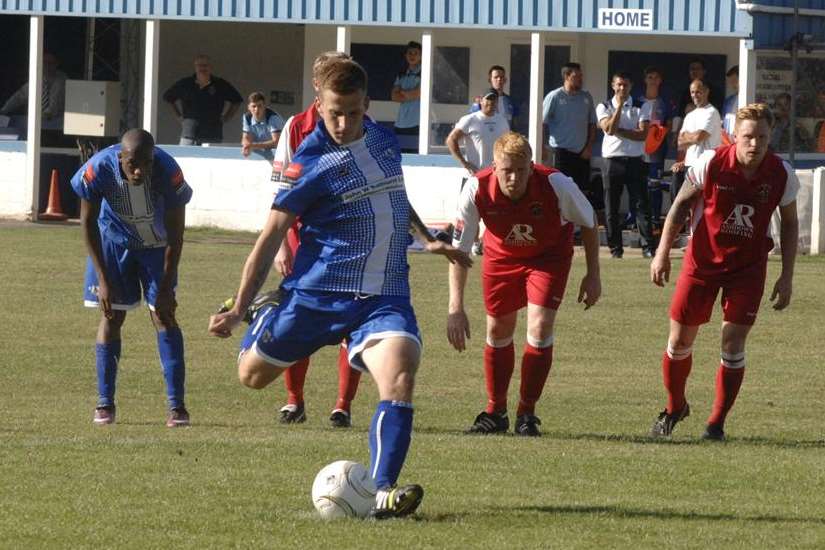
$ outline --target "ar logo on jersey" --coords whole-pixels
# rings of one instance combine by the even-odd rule
[[[523,224],[514,224],[511,230],[505,239],[505,244],[516,247],[530,246],[536,244],[536,239],[532,236],[533,228],[531,225]]]
[[[753,223],[751,219],[755,212],[754,206],[746,204],[736,204],[734,208],[726,219],[721,225],[720,232],[726,234],[748,238],[753,238]]]

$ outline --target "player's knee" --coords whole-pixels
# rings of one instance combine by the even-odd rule
[[[263,389],[268,385],[269,381],[267,377],[261,375],[261,373],[246,369],[239,368],[238,374],[240,383],[247,388],[256,389]]]
[[[106,331],[110,332],[118,332],[124,323],[126,315],[126,312],[121,310],[112,310],[110,319],[102,315],[101,323]]]

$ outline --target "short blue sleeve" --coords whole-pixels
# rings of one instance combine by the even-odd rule
[[[281,116],[274,112],[268,119],[268,128],[270,133],[281,132],[284,126],[284,122]]]
[[[180,167],[171,155],[163,151],[155,148],[155,161],[162,172],[161,184],[163,187],[163,193],[167,208],[176,208],[187,204],[191,199],[193,192],[191,188],[185,180],[184,176]]]
[[[243,114],[245,115],[242,115],[242,132],[246,133],[250,133],[252,132],[250,124],[249,118],[247,114]]]
[[[86,201],[98,201],[102,199],[103,193],[99,183],[98,172],[100,171],[100,167],[95,168],[96,160],[94,157],[84,163],[71,179],[70,182],[73,190],[77,196]]]

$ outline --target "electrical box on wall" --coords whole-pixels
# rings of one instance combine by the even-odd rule
[[[120,96],[120,82],[109,81],[66,80],[66,89],[64,123],[64,134],[83,136],[115,136],[119,135],[121,113]]]

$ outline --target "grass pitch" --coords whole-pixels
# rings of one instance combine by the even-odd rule
[[[689,547],[818,548],[825,546],[825,438],[823,434],[822,286],[825,260],[800,257],[791,308],[778,314],[765,301],[748,346],[748,368],[739,400],[726,426],[730,442],[712,445],[698,440],[713,397],[713,380],[718,361],[719,315],[703,329],[695,347],[693,372],[687,389],[694,415],[678,426],[672,442],[651,442],[645,435],[664,402],[659,366],[667,332],[667,307],[673,283],[663,291],[647,282],[647,262],[638,257],[602,261],[603,299],[586,313],[574,301],[584,262],[577,257],[557,324],[554,366],[538,410],[545,436],[535,440],[509,436],[473,438],[461,434],[484,404],[482,372],[483,314],[477,267],[471,272],[467,304],[473,331],[470,350],[458,355],[446,342],[447,269],[443,258],[411,254],[413,298],[426,346],[417,384],[414,440],[401,481],[423,484],[426,496],[416,519],[384,522],[346,521],[326,523],[316,519],[309,496],[312,479],[321,466],[343,457],[368,463],[366,432],[377,395],[366,375],[353,408],[355,428],[336,432],[326,422],[336,394],[335,348],[322,349],[313,359],[307,382],[308,423],[285,428],[274,421],[285,396],[281,380],[260,392],[240,387],[236,377],[237,336],[228,342],[206,336],[207,316],[234,290],[253,235],[201,230],[188,230],[181,268],[178,315],[186,338],[188,406],[194,420],[191,429],[164,428],[165,398],[152,327],[145,310],[129,313],[123,332],[123,354],[118,382],[118,425],[98,429],[90,422],[96,395],[92,348],[99,313],[82,308],[83,247],[78,226],[0,225],[0,283],[7,320],[0,348],[0,548],[128,547],[133,548],[685,548]],[[769,266],[768,294],[780,267],[774,257]],[[509,394],[515,404],[518,368]],[[523,343],[523,321],[515,342]]]

